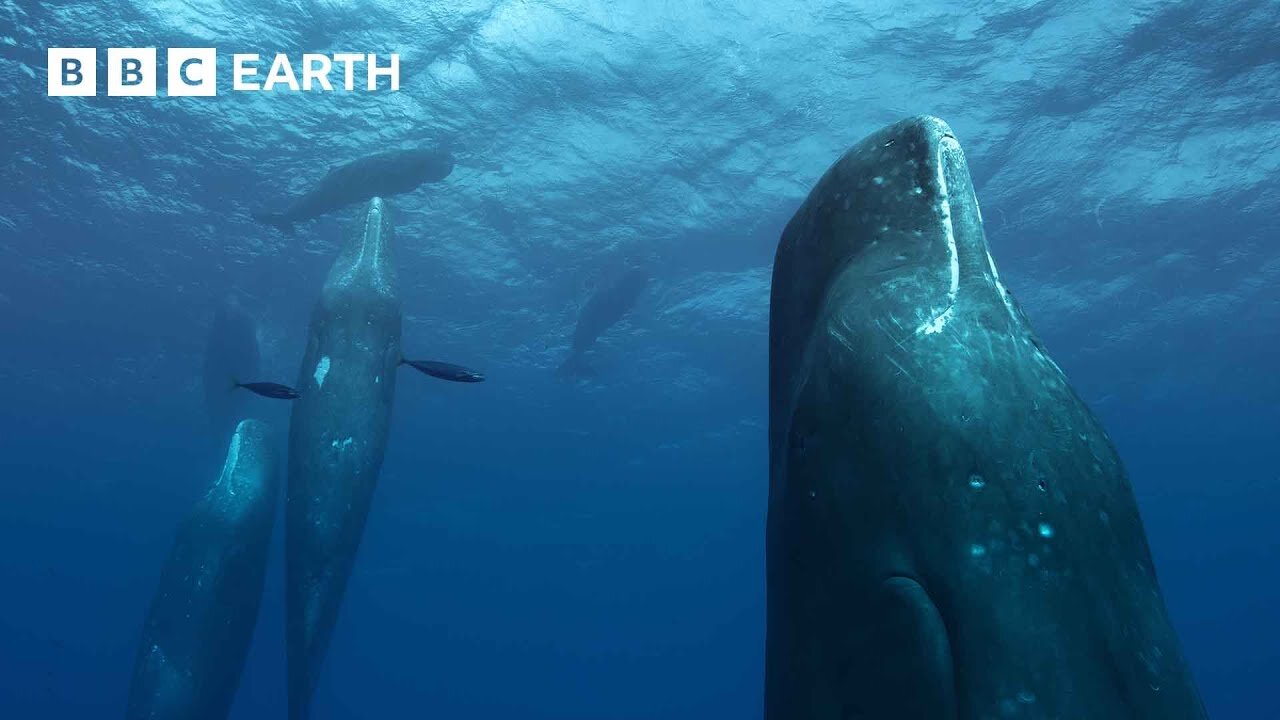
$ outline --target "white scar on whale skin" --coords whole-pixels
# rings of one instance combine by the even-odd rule
[[[951,216],[951,211],[942,155],[943,151],[950,145],[959,151],[959,145],[953,138],[943,137],[939,144],[937,160],[937,180],[941,199],[940,210],[945,232],[950,264],[950,284],[947,307],[930,321],[923,323],[915,330],[915,334],[936,334],[942,331],[954,314],[954,307],[957,298],[960,272],[957,246]]]
[[[987,257],[990,271],[994,282],[1003,303],[1010,317],[1016,321],[1017,316],[1006,288],[1000,280],[994,261],[988,250]]]
[[[314,378],[318,387],[322,388],[326,377],[330,368],[330,360],[329,356],[323,356],[318,363],[314,372]]]
[[[237,427],[233,435],[223,469],[218,479],[206,494],[211,495],[226,479],[228,484],[227,489],[229,494],[233,496],[236,494],[233,482],[229,479],[235,471],[239,461],[240,448],[242,441],[241,427]]]

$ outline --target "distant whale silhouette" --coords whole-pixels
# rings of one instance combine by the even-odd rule
[[[559,369],[560,375],[589,375],[591,370],[586,363],[584,355],[601,335],[625,316],[635,304],[648,282],[650,276],[641,268],[630,268],[612,283],[596,291],[582,308],[575,329],[569,355]]]
[[[272,226],[292,236],[294,224],[313,219],[330,212],[355,203],[368,201],[374,197],[387,197],[413,191],[424,183],[441,181],[450,175],[454,167],[454,159],[450,153],[441,149],[422,148],[409,150],[385,152],[367,156],[331,169],[315,188],[298,198],[283,212],[256,212],[251,215],[259,222]]]

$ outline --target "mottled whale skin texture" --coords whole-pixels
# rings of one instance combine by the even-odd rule
[[[308,341],[291,416],[286,514],[286,622],[290,719],[307,718],[318,673],[334,629],[375,490],[388,437],[397,368],[401,361],[401,313],[390,256],[391,228],[383,200],[374,197],[363,214],[358,229],[343,244],[312,314]]]
[[[383,198],[410,192],[425,183],[439,182],[451,174],[455,163],[453,156],[445,150],[433,148],[417,148],[408,150],[389,151],[367,156],[331,169],[313,189],[293,200],[287,209],[278,213],[254,213],[254,219],[272,225],[284,232],[292,233],[292,224],[310,220],[343,207],[377,197]]]
[[[989,253],[965,158],[949,126],[934,117],[917,117],[887,127],[857,144],[829,169],[784,231],[775,259],[770,318],[770,491],[767,534],[767,628],[765,712],[766,720],[1184,720],[1206,716],[1162,599],[1134,496],[1112,442],[1044,349],[1000,279]]]
[[[239,682],[258,616],[280,483],[277,462],[264,425],[256,420],[243,420],[232,435],[222,473],[180,526],[143,625],[126,711],[127,720],[223,720],[228,716]]]

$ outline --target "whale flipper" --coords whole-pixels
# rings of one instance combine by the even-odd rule
[[[940,612],[926,590],[914,579],[894,575],[882,582],[872,601],[872,612],[877,621],[868,644],[883,661],[870,664],[866,675],[853,681],[865,683],[865,689],[849,695],[857,706],[851,709],[846,699],[846,717],[879,717],[903,720],[957,720],[954,687],[954,669],[945,625]]]
[[[1098,420],[1071,388],[1001,281],[990,254],[964,154],[950,127],[934,117],[917,117],[887,127],[858,143],[828,170],[786,228],[775,258],[770,311],[769,429],[770,477],[767,543],[766,720],[976,718],[1090,718],[1094,720],[1203,720],[1206,715],[1161,595],[1135,499],[1118,454]]]
[[[151,720],[155,718],[226,718],[233,702],[257,620],[279,488],[276,460],[264,425],[254,420],[243,420],[232,435],[222,472],[180,527],[145,619],[135,663],[126,713],[128,720]]]

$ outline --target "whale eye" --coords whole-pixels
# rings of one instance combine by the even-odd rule
[[[885,142],[882,146],[883,147],[889,147],[895,144],[896,140],[894,139],[889,139],[889,140]]]

